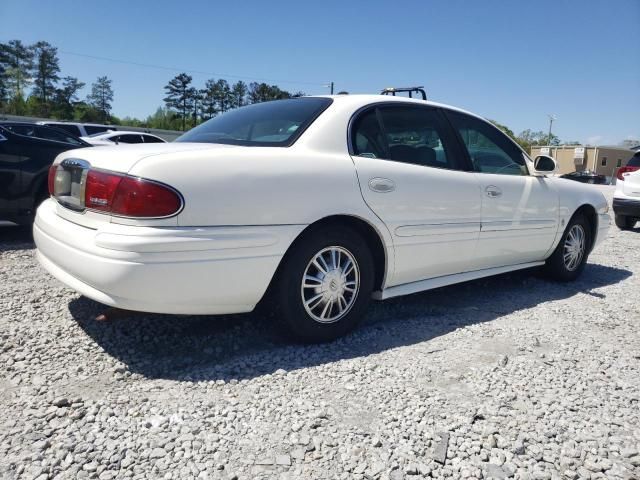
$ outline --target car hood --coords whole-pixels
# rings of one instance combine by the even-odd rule
[[[56,159],[54,163],[59,163],[68,158],[81,159],[90,163],[92,167],[124,173],[128,173],[140,160],[155,156],[202,150],[214,150],[234,148],[240,148],[232,145],[201,143],[185,143],[135,144],[122,144],[110,146],[100,146],[71,150],[61,153]]]

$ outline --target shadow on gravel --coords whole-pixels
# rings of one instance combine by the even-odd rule
[[[272,373],[279,369],[290,370],[321,365],[341,360],[373,354],[397,347],[427,341],[464,326],[490,321],[512,312],[533,307],[541,303],[569,298],[580,292],[600,296],[594,289],[620,282],[632,274],[628,271],[589,263],[580,279],[570,284],[551,283],[523,271],[438,289],[372,304],[367,317],[355,332],[334,342],[321,345],[299,345],[289,342],[280,335],[273,321],[256,313],[230,316],[183,316],[132,314],[107,322],[97,322],[92,319],[106,308],[84,297],[71,301],[68,309],[81,327],[108,354],[125,363],[130,371],[151,378],[161,378],[186,381],[245,379]]]
[[[34,248],[35,246],[33,239],[32,228],[29,226],[5,225],[0,225],[0,252],[7,251],[27,249]]]

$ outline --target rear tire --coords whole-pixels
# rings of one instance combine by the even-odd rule
[[[551,256],[547,259],[544,267],[544,271],[547,277],[557,281],[566,282],[575,280],[582,272],[586,263],[591,245],[591,229],[588,221],[583,215],[577,215],[572,218],[564,232],[558,245]]]
[[[636,220],[635,218],[627,216],[616,214],[615,215],[615,223],[617,227],[623,230],[626,230],[631,229],[635,226]]]
[[[314,343],[330,341],[344,335],[353,329],[362,318],[369,304],[374,284],[374,265],[372,255],[364,239],[353,229],[341,226],[319,226],[305,233],[302,238],[298,239],[284,258],[276,280],[274,295],[278,320],[288,334],[303,342]]]

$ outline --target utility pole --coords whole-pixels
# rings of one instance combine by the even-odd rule
[[[326,85],[324,86],[330,88],[330,94],[333,95],[334,93],[334,83],[333,81]]]
[[[552,114],[549,114],[548,116],[550,121],[549,126],[548,141],[548,145],[551,146],[551,133],[553,121],[557,118]]]

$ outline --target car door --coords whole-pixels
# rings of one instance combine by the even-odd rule
[[[462,171],[461,152],[441,112],[436,108],[390,102],[370,107],[358,113],[351,122],[350,137],[350,151],[355,164],[362,194],[366,203],[387,226],[392,236],[395,255],[395,271],[386,285],[392,286],[475,269],[474,263],[476,244],[480,230],[481,208],[480,188],[474,174]]]
[[[463,113],[446,110],[446,113],[465,148],[482,191],[482,222],[477,251],[482,268],[496,267],[543,260],[550,250],[559,227],[559,196],[555,186],[544,177],[531,175],[523,152],[511,139],[487,121]]]

